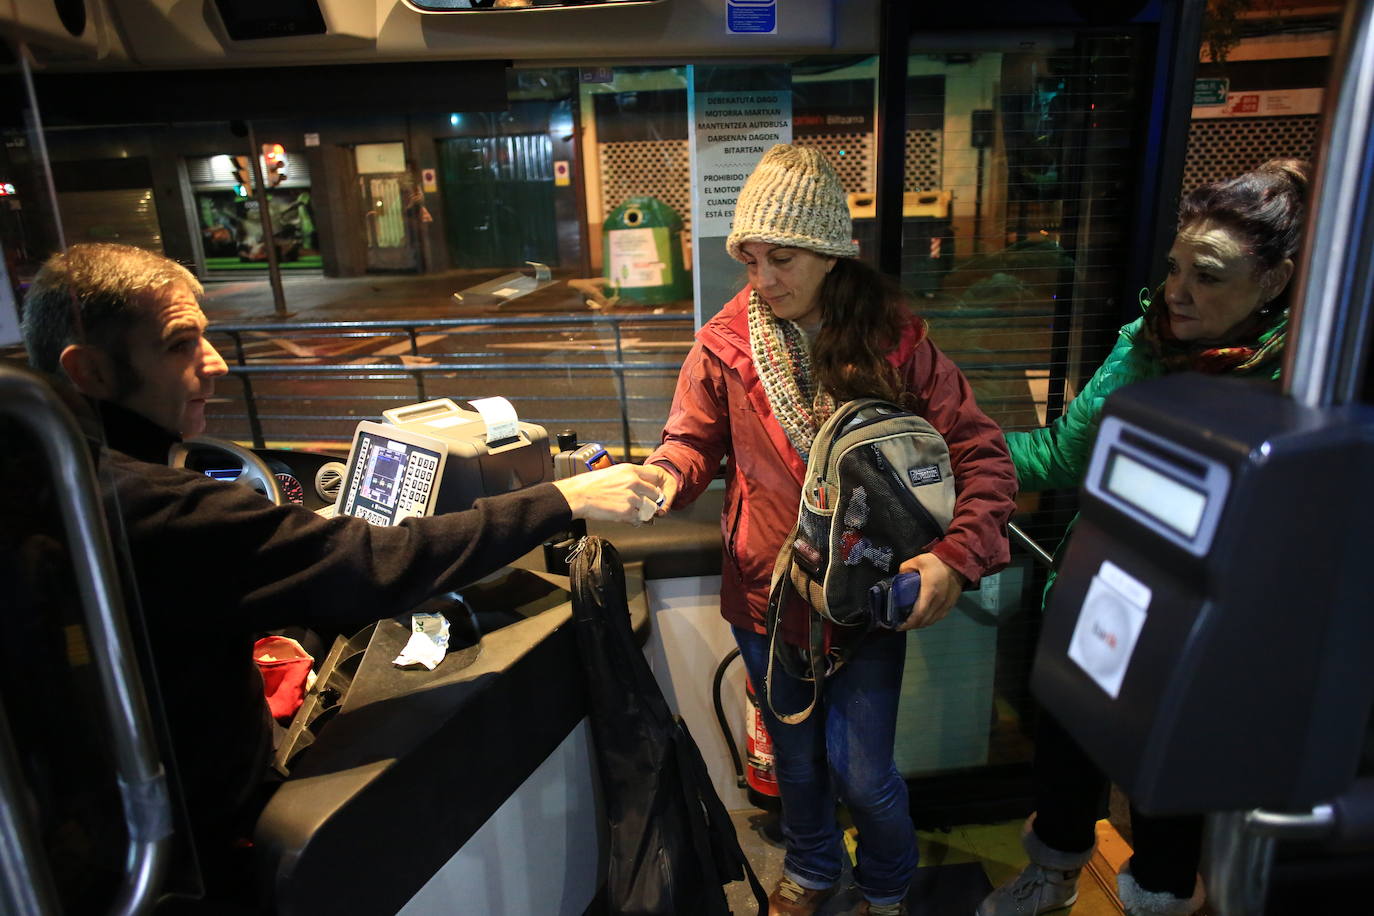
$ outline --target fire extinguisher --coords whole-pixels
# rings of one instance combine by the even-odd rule
[[[740,654],[736,647],[724,657],[716,671],[714,682],[714,703],[719,724],[726,744],[730,751],[737,777],[737,787],[746,790],[750,803],[765,811],[780,811],[780,795],[775,775],[773,746],[762,716],[758,699],[750,679],[745,677],[746,708],[745,713],[745,756],[743,762],[725,716],[720,687],[727,668]]]
[[[762,808],[767,808],[755,796],[762,796],[776,804],[781,796],[776,777],[773,744],[762,717],[759,701],[750,679],[746,674],[745,689],[747,700],[745,734],[745,774],[751,802]]]

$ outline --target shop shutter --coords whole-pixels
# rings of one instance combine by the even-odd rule
[[[58,192],[58,204],[68,245],[86,242],[112,242],[136,246],[164,254],[161,232],[151,187],[131,189]]]

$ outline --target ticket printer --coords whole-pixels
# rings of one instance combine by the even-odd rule
[[[518,421],[508,403],[483,405],[485,412],[465,410],[446,398],[383,411],[383,422],[363,421],[356,428],[336,508],[337,514],[358,517],[380,526],[396,525],[406,517],[431,515],[470,508],[476,498],[506,493],[553,479],[553,465],[546,432],[542,426]]]
[[[1081,513],[1052,592],[1032,675],[1032,687],[1043,704],[1144,812],[1165,814],[1260,807],[1291,810],[1309,807],[1339,794],[1353,780],[1374,691],[1374,620],[1369,595],[1374,549],[1374,417],[1368,407],[1307,408],[1267,388],[1236,380],[1173,375],[1127,387],[1109,397],[1081,497]]]

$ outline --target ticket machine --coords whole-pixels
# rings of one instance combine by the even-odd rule
[[[1374,459],[1374,413],[1364,406],[1306,407],[1276,391],[1243,382],[1179,374],[1128,387],[1110,397],[1082,494],[1082,519],[1072,537],[1049,605],[1031,684],[1043,703],[1143,811],[1164,814],[1264,807],[1296,811],[1333,798],[1352,783],[1374,691],[1374,626],[1364,572],[1374,554],[1374,494],[1367,482]]]
[[[507,403],[499,413],[463,410],[447,397],[383,412],[383,422],[363,421],[357,425],[336,507],[337,514],[358,517],[380,526],[392,526],[407,518],[468,509],[476,498],[509,492],[554,479],[553,462],[544,428],[518,421]]]

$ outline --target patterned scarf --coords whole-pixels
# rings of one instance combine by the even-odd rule
[[[818,390],[812,372],[808,340],[805,331],[793,321],[776,318],[755,292],[751,292],[748,310],[750,341],[754,362],[772,411],[802,460],[806,461],[819,428],[835,410],[834,398],[827,392]]]
[[[1277,376],[1286,338],[1288,312],[1286,308],[1265,315],[1257,311],[1234,328],[1226,341],[1180,341],[1173,335],[1161,285],[1150,298],[1143,289],[1140,301],[1145,314],[1144,337],[1167,372],[1194,371],[1210,375],[1267,373]]]

